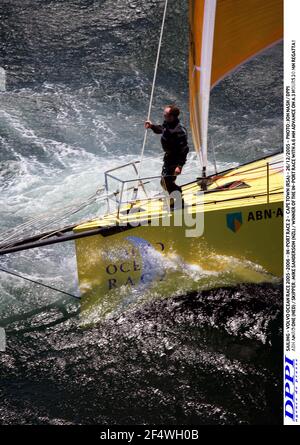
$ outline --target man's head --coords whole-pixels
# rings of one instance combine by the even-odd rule
[[[180,111],[178,107],[174,105],[167,105],[164,110],[164,120],[169,123],[174,122],[178,117],[180,113]]]

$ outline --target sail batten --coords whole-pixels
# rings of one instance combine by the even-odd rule
[[[190,112],[192,134],[195,150],[201,152],[202,166],[207,167],[207,144],[209,101],[210,90],[225,77],[269,47],[280,41],[283,35],[283,0],[190,0],[190,45],[189,68]]]

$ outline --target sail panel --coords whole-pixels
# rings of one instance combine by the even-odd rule
[[[256,55],[263,50],[282,39],[283,33],[283,0],[218,0],[217,5],[215,22],[214,43],[211,83],[213,88],[219,81],[242,64]]]
[[[281,40],[283,35],[283,0],[190,0],[189,8],[190,32],[189,74],[190,110],[191,127],[194,145],[203,167],[207,166],[207,137],[209,106],[209,92],[221,79],[263,50]]]

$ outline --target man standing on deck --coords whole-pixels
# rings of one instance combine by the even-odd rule
[[[181,194],[181,187],[175,183],[177,175],[181,173],[184,164],[185,164],[187,155],[189,151],[187,140],[187,130],[183,127],[178,118],[180,112],[179,108],[174,105],[167,105],[164,110],[164,121],[162,125],[155,125],[150,121],[145,121],[145,128],[150,129],[157,134],[162,134],[161,139],[162,147],[165,153],[163,162],[161,185],[170,194],[174,191],[179,191]]]

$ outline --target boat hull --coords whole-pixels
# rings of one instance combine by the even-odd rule
[[[101,314],[106,315],[124,306],[122,302],[131,293],[137,290],[141,294],[165,296],[192,290],[210,288],[222,285],[231,285],[237,282],[252,282],[271,281],[282,276],[283,270],[283,202],[277,202],[239,206],[237,202],[231,207],[203,212],[204,231],[200,236],[186,236],[191,227],[184,224],[177,226],[175,220],[181,211],[175,211],[169,219],[170,226],[129,226],[121,231],[111,229],[108,236],[99,235],[76,240],[76,249],[80,287],[83,297],[82,309],[89,312],[101,303]]]

